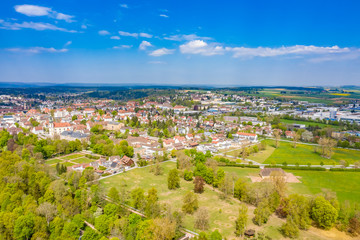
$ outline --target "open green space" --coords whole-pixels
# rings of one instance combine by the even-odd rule
[[[298,143],[296,148],[293,147],[291,142],[285,142],[281,141],[279,148],[275,149],[271,155],[263,162],[266,164],[271,164],[275,163],[277,164],[281,164],[285,162],[288,164],[295,164],[306,165],[309,163],[313,165],[318,165],[322,162],[327,165],[339,164],[340,160],[348,160],[350,164],[360,160],[360,151],[348,149],[334,148],[334,152],[333,156],[329,159],[323,157],[318,153],[314,152],[314,148],[315,146],[303,144]],[[265,140],[269,147],[274,147],[274,140]],[[260,152],[258,157],[261,159],[266,157],[266,152]]]
[[[45,163],[49,165],[55,164],[63,161],[59,159],[50,159],[52,160],[47,160]]]
[[[61,158],[65,160],[70,160],[84,156],[84,154],[74,154],[70,155],[62,157]]]
[[[289,193],[296,193],[308,195],[312,195],[320,193],[327,189],[331,191],[336,193],[339,201],[343,202],[346,200],[353,204],[355,203],[360,204],[360,172],[332,172],[328,171],[324,172],[295,170],[291,170],[287,171],[290,172],[297,176],[301,177],[300,180],[303,183],[289,183]]]
[[[74,160],[72,160],[72,162],[79,163],[79,164],[82,163],[89,163],[94,161],[94,160],[84,157],[79,158]]]
[[[282,122],[286,124],[303,124],[307,126],[305,127],[312,126],[318,126],[322,128],[329,127],[333,128],[338,129],[341,127],[339,126],[332,125],[321,123],[311,122],[307,121],[291,120],[285,119],[281,119],[281,123]]]
[[[168,190],[167,185],[167,177],[170,170],[176,167],[176,163],[172,162],[167,162],[160,165],[165,169],[163,175],[157,176],[149,172],[149,167],[135,169],[104,179],[100,181],[101,185],[108,191],[111,187],[119,188],[121,184],[125,184],[129,191],[138,187],[142,188],[146,191],[153,187],[157,189],[160,203],[171,205],[172,209],[181,211],[182,199],[185,193],[193,190],[193,183],[181,179],[180,188],[176,190]],[[209,231],[219,230],[223,236],[229,239],[239,239],[234,236],[235,222],[238,212],[237,206],[239,202],[233,198],[226,200],[221,199],[217,190],[207,185],[204,193],[198,195],[199,201],[199,206],[208,208],[210,219],[210,226]],[[252,222],[254,207],[249,205],[249,211],[248,228],[256,229],[256,231],[262,232],[276,239],[284,239],[278,229],[285,220],[277,218],[274,214],[270,219],[268,223],[260,228]],[[232,172],[241,177],[245,177],[249,175],[258,175],[259,169],[227,167],[222,168],[228,173]],[[201,232],[194,228],[194,215],[185,215],[184,220],[184,227],[194,231]],[[300,231],[300,238],[305,239],[321,239],[309,231]]]

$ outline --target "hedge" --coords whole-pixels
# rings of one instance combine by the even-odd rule
[[[360,169],[354,169],[356,168],[351,169],[341,168],[331,168],[330,171],[338,171],[341,172],[339,171],[344,172],[346,171],[347,172],[360,172]]]
[[[87,154],[84,156],[90,159],[96,159],[96,160],[101,158],[98,156],[93,155],[89,154]]]
[[[265,168],[281,168],[287,170],[302,170],[319,171],[326,171],[326,169],[321,167],[303,167],[305,166],[301,167],[291,166],[273,165],[268,165],[270,166],[265,166]]]
[[[257,165],[243,164],[239,164],[232,162],[226,164],[223,166],[230,167],[234,167],[249,168],[258,168],[261,166]]]

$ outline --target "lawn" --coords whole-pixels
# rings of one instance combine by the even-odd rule
[[[62,157],[61,158],[65,160],[70,160],[84,156],[83,154],[71,154],[73,155],[69,155]]]
[[[45,163],[49,165],[55,164],[63,161],[59,159],[50,159],[52,160],[47,160]]]
[[[289,192],[309,195],[313,195],[319,193],[321,193],[324,189],[328,189],[336,193],[339,201],[343,202],[348,199],[351,203],[360,203],[360,172],[323,172],[292,170],[288,172],[290,172],[297,176],[301,177],[300,181],[302,182],[301,184],[297,183],[293,183],[289,184]]]
[[[327,159],[322,157],[319,153],[314,153],[314,146],[302,144],[297,144],[296,148],[292,148],[292,143],[288,142],[280,142],[280,147],[274,150],[274,151],[263,163],[270,164],[274,163],[281,164],[285,162],[288,164],[294,164],[298,163],[301,165],[306,165],[309,163],[313,165],[318,165],[322,162],[326,165],[339,164],[340,160],[347,160],[351,163],[355,162],[360,160],[360,151],[353,150],[347,149],[335,148],[334,153],[331,159]],[[268,147],[274,147],[274,140],[266,140],[268,144]]]
[[[94,160],[84,157],[82,157],[75,160],[72,160],[72,162],[79,163],[79,164],[82,163],[89,163],[94,161]]]
[[[273,153],[275,150],[275,148],[273,146],[267,145],[265,150],[261,151],[260,151],[257,153],[252,154],[247,158],[260,163],[264,163],[264,161],[270,157]]]

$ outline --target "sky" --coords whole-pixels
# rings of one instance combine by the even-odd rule
[[[279,1],[273,0],[222,1],[184,0],[123,1],[109,0],[28,0],[24,1],[9,0],[0,2],[0,82],[26,82],[120,84],[193,85],[234,86],[325,86],[360,85],[360,1],[304,0]]]

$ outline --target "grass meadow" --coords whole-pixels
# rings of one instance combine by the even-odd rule
[[[153,187],[157,189],[160,203],[171,205],[172,209],[181,211],[182,199],[185,193],[193,190],[193,183],[181,179],[180,188],[176,190],[168,190],[167,185],[167,177],[170,170],[176,167],[175,162],[168,162],[160,164],[164,170],[163,174],[159,176],[155,176],[154,174],[149,172],[150,167],[139,168],[101,180],[101,184],[107,191],[112,187],[118,187],[124,183],[129,191],[138,187],[142,188],[146,191]],[[229,239],[239,239],[234,236],[235,222],[238,212],[238,207],[239,201],[233,198],[226,200],[221,199],[218,192],[209,186],[206,186],[205,192],[198,195],[199,201],[199,206],[206,207],[208,210],[210,218],[210,226],[209,231],[219,230],[223,236]],[[279,218],[274,215],[270,218],[268,223],[261,227],[257,226],[252,222],[254,207],[249,205],[249,211],[248,228],[254,229],[258,232],[262,232],[272,237],[272,239],[284,239],[279,230],[280,226],[284,223],[284,220]],[[326,231],[315,229],[300,232],[300,239],[339,239],[339,233],[341,239],[345,239],[342,233],[335,232],[337,230]],[[228,167],[223,167],[226,173],[234,172],[240,177],[245,177],[251,175],[257,175],[260,169],[252,169]],[[194,228],[194,215],[185,215],[184,220],[184,227],[197,232],[201,232]],[[296,191],[301,190],[304,194],[311,193],[311,190],[305,187],[302,189],[291,185],[291,191]],[[336,237],[323,238],[329,233]]]

